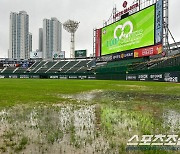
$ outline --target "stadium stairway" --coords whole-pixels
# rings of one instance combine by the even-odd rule
[[[58,61],[54,64],[47,70],[44,72],[46,73],[51,70],[51,69],[57,65],[58,65],[59,61]]]
[[[70,61],[69,63],[62,68],[61,68],[60,72],[63,73],[65,73],[71,68],[78,63],[80,62],[78,61]]]
[[[58,63],[47,70],[48,73],[55,73],[60,72],[58,71],[68,63],[70,62],[68,61],[59,61]]]

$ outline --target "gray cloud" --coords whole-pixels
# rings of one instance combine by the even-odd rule
[[[76,37],[76,49],[88,49],[88,54],[92,53],[93,47],[93,28],[97,28],[101,27],[104,19],[108,19],[112,11],[113,6],[116,4],[118,9],[121,10],[122,1],[116,0],[110,0],[106,1],[102,0],[95,1],[95,0],[39,0],[1,0],[0,5],[0,47],[0,57],[7,57],[7,53],[9,44],[9,15],[11,11],[16,12],[23,10],[27,11],[30,17],[30,31],[33,35],[33,50],[36,50],[38,47],[38,29],[42,26],[42,22],[44,18],[57,17],[62,23],[69,19],[80,21],[79,29],[77,30]],[[176,41],[180,41],[180,23],[178,19],[178,10],[180,7],[180,1],[170,1],[170,28],[175,37]],[[63,29],[63,41],[62,50],[66,51],[69,56],[69,49],[70,35]],[[134,0],[126,0],[131,4]]]

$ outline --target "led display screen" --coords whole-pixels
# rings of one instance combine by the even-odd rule
[[[155,6],[153,5],[149,7],[124,19],[123,19],[105,27],[102,29],[101,42],[101,55],[105,55],[128,50],[135,49],[152,45],[154,45],[155,22]]]

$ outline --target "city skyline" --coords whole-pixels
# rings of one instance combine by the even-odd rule
[[[62,23],[69,19],[80,21],[80,26],[77,32],[76,37],[76,50],[81,49],[88,49],[88,55],[92,53],[93,47],[93,29],[96,28],[102,27],[103,23],[103,20],[107,20],[111,14],[113,6],[116,4],[118,10],[122,10],[122,1],[115,0],[111,0],[106,2],[101,0],[96,2],[91,1],[87,1],[77,0],[76,2],[68,0],[53,1],[53,3],[48,0],[40,0],[36,1],[34,0],[30,1],[16,0],[12,1],[8,0],[2,0],[1,4],[2,9],[0,10],[2,15],[4,16],[0,16],[0,22],[2,23],[0,26],[0,32],[1,36],[0,41],[0,57],[7,57],[8,50],[9,46],[9,33],[8,29],[9,25],[9,16],[8,18],[10,12],[17,12],[21,10],[27,11],[30,17],[30,31],[33,36],[33,45],[32,50],[35,51],[38,47],[39,43],[38,42],[39,28],[42,27],[42,22],[44,18],[48,18],[55,17],[61,21]],[[179,30],[180,23],[173,15],[178,13],[178,9],[180,6],[180,2],[169,1],[169,26],[172,33],[176,41],[180,41],[180,28]],[[70,46],[69,45],[69,41],[70,37],[68,33],[63,29],[62,36],[62,50],[66,51],[67,55],[69,55]],[[132,4],[133,0],[127,0],[128,5]]]

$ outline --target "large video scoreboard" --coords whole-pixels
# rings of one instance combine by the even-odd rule
[[[115,58],[119,57],[127,57],[125,53],[131,54],[130,58],[131,57],[133,56],[134,58],[138,57],[149,56],[162,53],[162,22],[163,18],[162,5],[162,0],[160,0],[156,3],[146,8],[123,19],[120,20],[100,29],[96,30],[96,50],[96,54],[97,56],[101,56],[112,55],[112,60],[114,56]]]
[[[117,22],[110,25],[102,29],[102,40],[101,55],[111,54],[114,53],[128,50],[147,46],[154,45],[154,32],[155,12],[155,7],[154,5],[150,7],[137,13]]]

